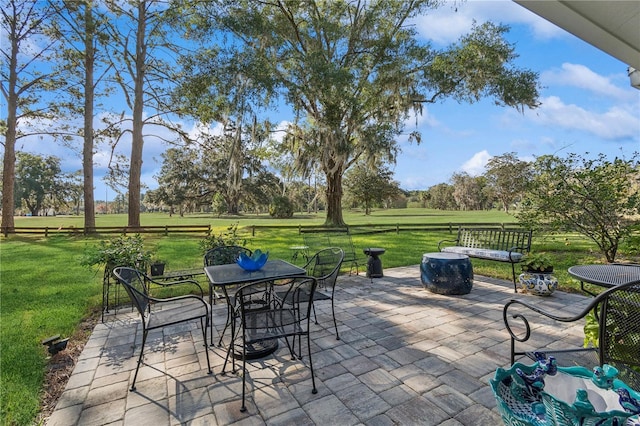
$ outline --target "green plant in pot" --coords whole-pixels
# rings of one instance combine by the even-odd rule
[[[557,278],[551,274],[553,271],[553,267],[551,259],[546,253],[529,253],[523,260],[521,264],[523,273],[519,275],[519,281],[521,290],[525,293],[530,293],[541,296],[549,296],[557,289],[558,283]]]
[[[553,273],[553,266],[551,258],[544,251],[539,253],[530,253],[526,255],[521,263],[521,267],[524,272],[535,273]]]
[[[133,236],[122,235],[112,239],[102,241],[94,248],[88,249],[81,261],[82,264],[87,266],[100,265],[105,265],[105,271],[111,272],[112,269],[118,266],[125,266],[134,267],[146,271],[151,262],[153,251],[144,249],[144,244],[141,235],[137,234]]]

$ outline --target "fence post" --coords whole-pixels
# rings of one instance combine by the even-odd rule
[[[399,232],[399,223],[397,223],[396,226],[396,233],[398,236]]]
[[[255,237],[255,225],[252,225],[252,237]]]
[[[48,236],[49,227],[45,227],[45,238],[49,237]]]
[[[168,225],[165,225],[165,236],[168,236],[169,234],[169,229]]]

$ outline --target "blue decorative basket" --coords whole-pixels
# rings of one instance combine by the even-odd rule
[[[596,367],[591,371],[583,367],[557,367],[553,357],[545,358],[541,356],[532,366],[516,363],[507,370],[498,368],[490,384],[497,402],[497,406],[505,425],[510,426],[586,426],[590,425],[613,426],[640,426],[640,394],[615,377],[618,371],[611,366]]]
[[[263,253],[260,249],[256,249],[251,256],[247,256],[246,254],[241,252],[236,262],[243,269],[250,272],[256,271],[262,268],[265,264],[267,262],[269,253],[265,252]]]

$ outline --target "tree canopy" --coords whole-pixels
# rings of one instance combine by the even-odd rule
[[[486,170],[485,175],[492,190],[494,195],[501,203],[504,211],[508,214],[510,205],[517,201],[524,191],[528,179],[530,175],[530,165],[527,161],[519,160],[515,151],[492,157],[487,163],[485,167]]]
[[[341,208],[343,174],[360,158],[393,162],[398,149],[397,141],[411,112],[420,110],[423,103],[433,103],[447,97],[466,102],[474,102],[483,97],[492,97],[496,103],[521,109],[538,105],[537,73],[514,68],[515,49],[502,38],[508,27],[488,23],[477,25],[457,43],[441,51],[419,41],[411,19],[440,5],[432,0],[395,1],[381,0],[354,2],[345,0],[325,1],[282,1],[220,0],[190,4],[188,28],[202,40],[212,40],[218,46],[217,54],[207,59],[220,63],[241,63],[241,74],[250,75],[252,87],[258,85],[264,92],[263,99],[283,98],[293,110],[296,118],[288,127],[284,141],[295,155],[298,168],[306,172],[317,162],[326,176],[327,214],[325,225],[344,226]],[[419,143],[420,135],[414,132],[411,137]],[[227,73],[230,67],[220,67]]]
[[[629,159],[616,158],[609,161],[602,153],[593,160],[576,154],[569,154],[565,159],[550,154],[536,158],[521,209],[517,215],[521,222],[532,229],[561,232],[577,232],[593,240],[605,256],[608,262],[614,262],[620,242],[629,235],[634,223],[634,219],[640,212],[640,156],[636,153]]]
[[[359,205],[363,206],[365,210],[365,215],[369,215],[374,205],[382,204],[384,201],[400,195],[401,191],[397,182],[393,181],[393,172],[384,166],[372,166],[360,163],[350,169],[345,176],[345,187],[352,200]]]

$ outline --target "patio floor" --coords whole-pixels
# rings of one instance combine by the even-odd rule
[[[330,302],[318,302],[316,306],[320,324],[312,324],[312,349],[318,394],[312,394],[310,370],[300,361],[291,361],[285,344],[272,356],[248,363],[247,412],[240,412],[242,379],[238,374],[220,375],[226,351],[216,346],[209,348],[214,375],[207,375],[201,331],[195,326],[178,326],[150,335],[135,392],[129,391],[141,339],[140,321],[128,310],[121,310],[96,326],[47,425],[237,425],[494,425],[502,424],[488,381],[497,368],[509,366],[509,342],[502,318],[502,307],[510,298],[525,298],[544,307],[562,309],[564,313],[578,312],[588,299],[581,295],[558,292],[547,298],[514,293],[511,282],[476,276],[471,293],[463,296],[435,295],[422,287],[418,265],[386,269],[384,278],[371,280],[362,275],[340,275],[336,289],[336,310],[341,340],[334,338]],[[547,324],[535,328],[533,338],[547,346],[557,341],[565,345],[583,343],[582,324]],[[226,316],[224,304],[217,303],[214,325],[221,332]]]

